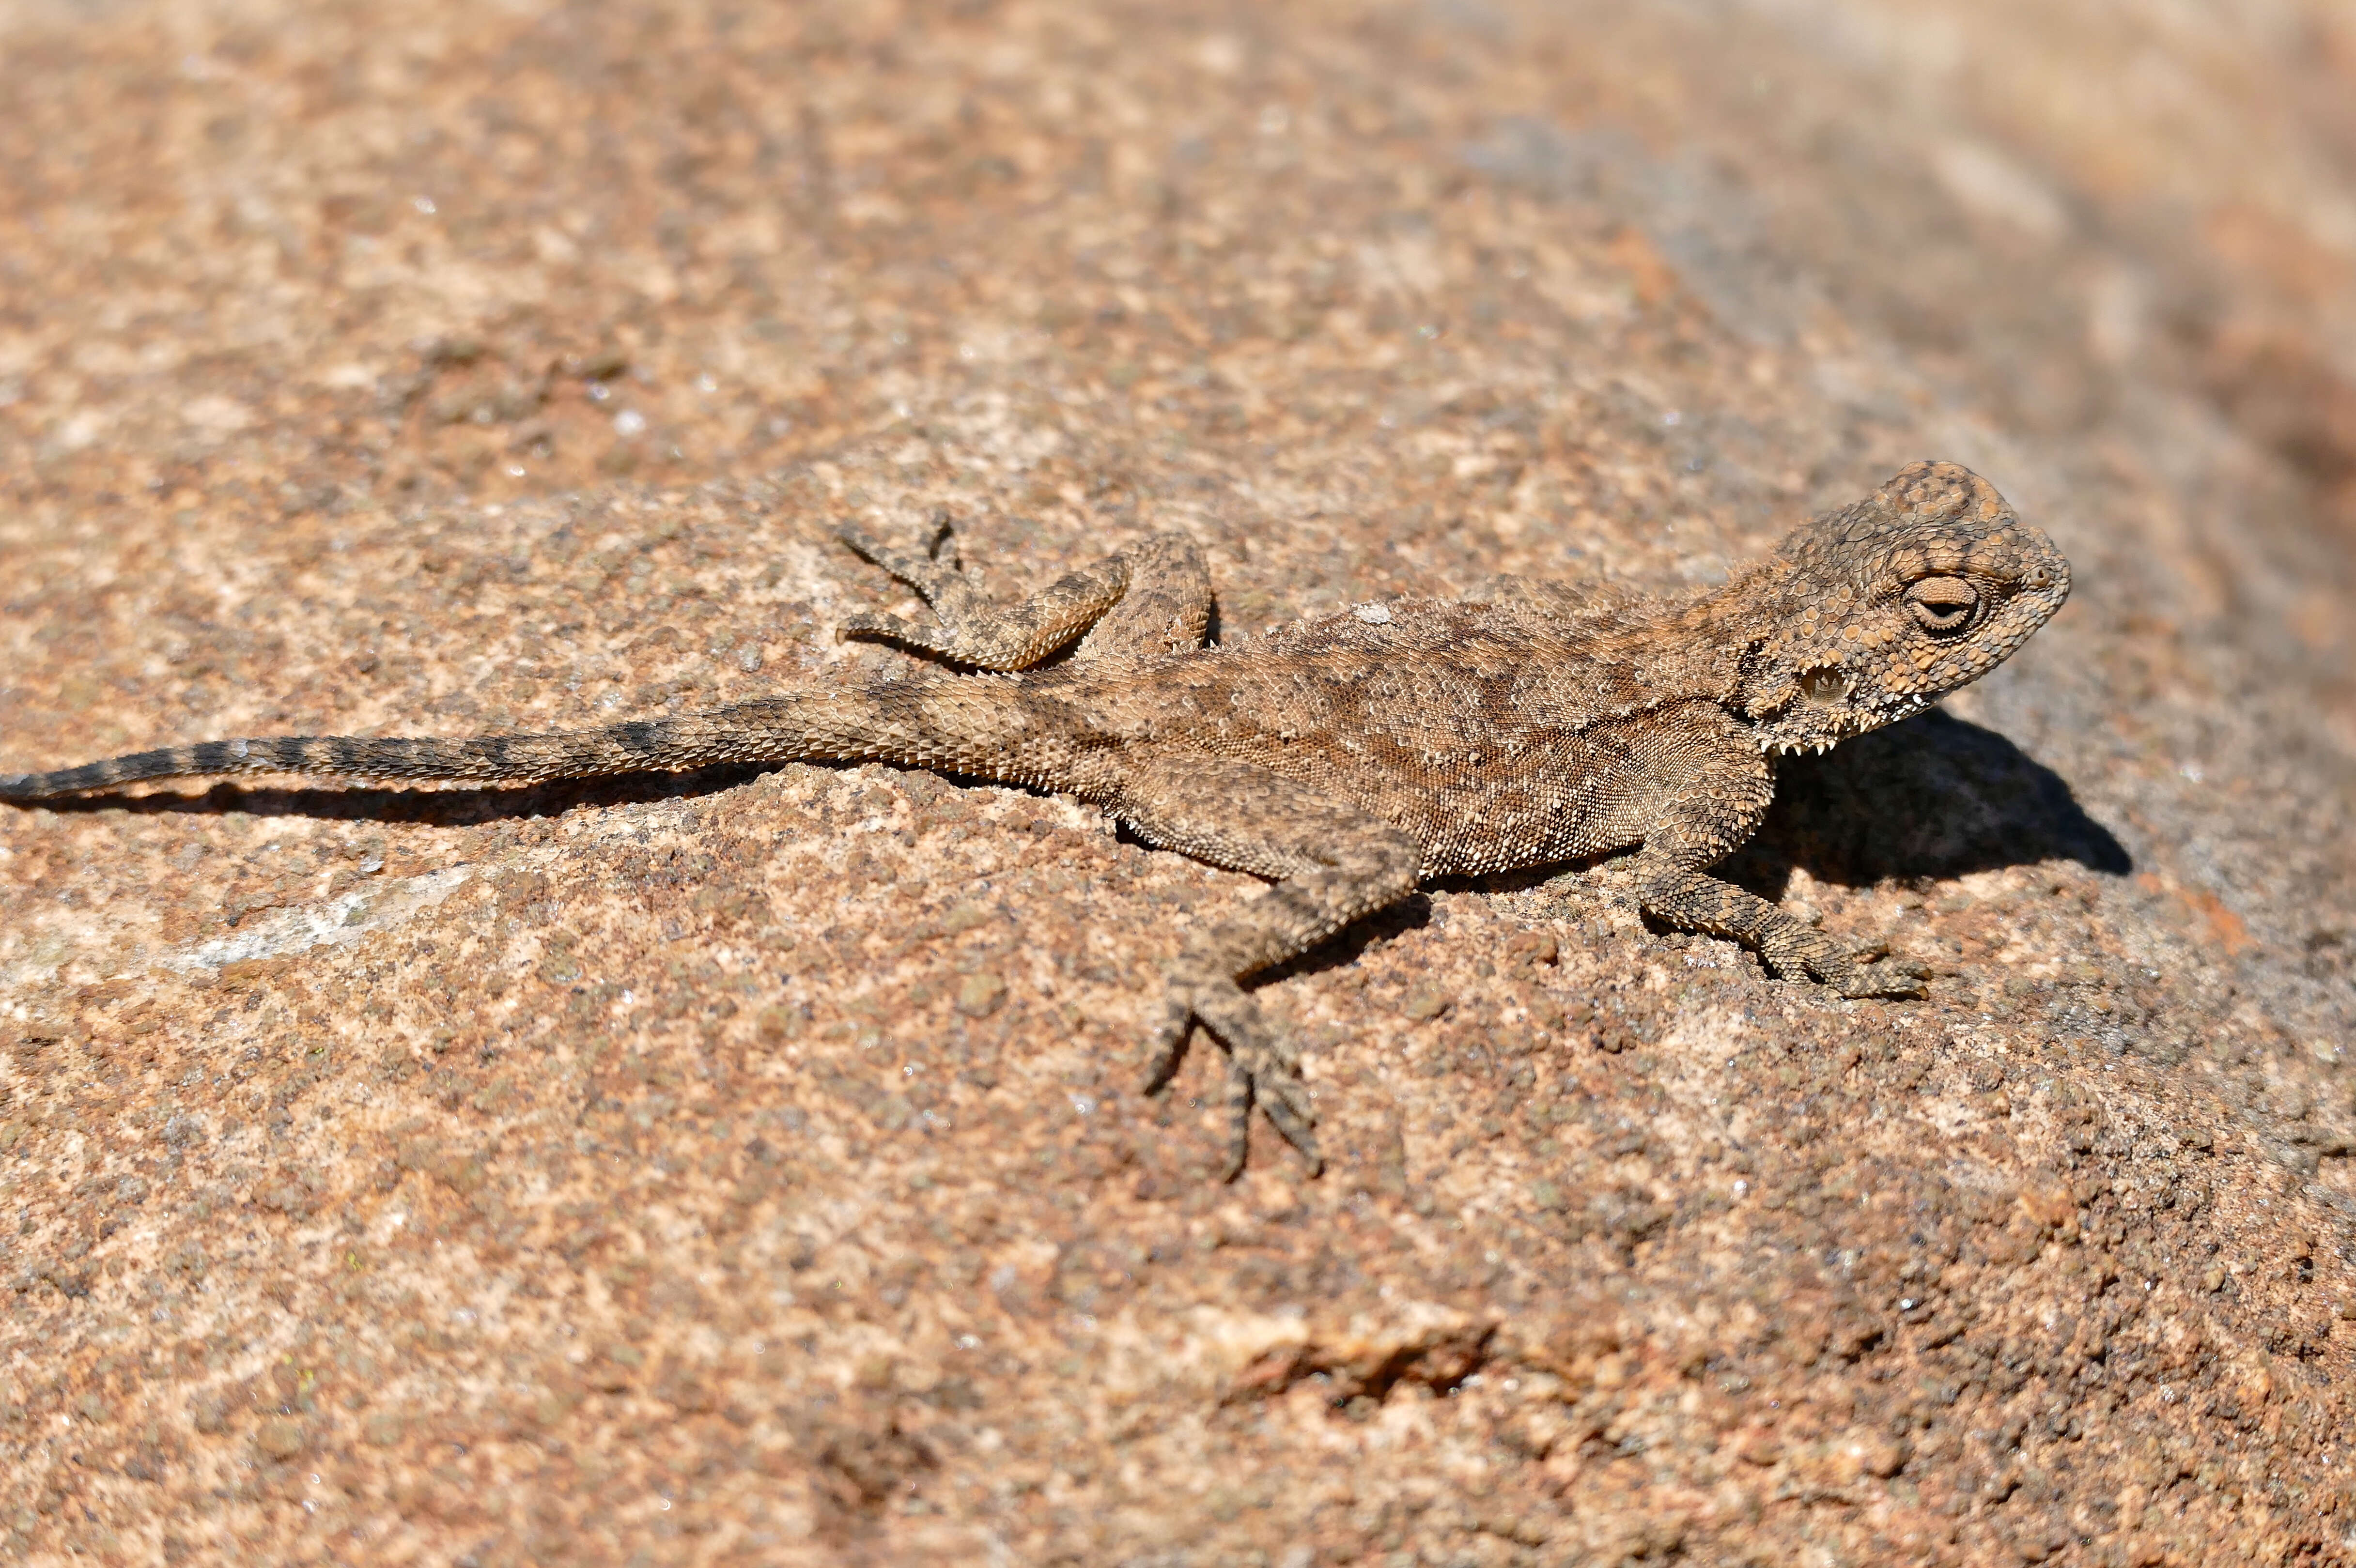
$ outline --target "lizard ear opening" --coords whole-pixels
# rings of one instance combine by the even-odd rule
[[[1827,707],[1834,706],[1847,699],[1853,687],[1850,676],[1837,667],[1818,667],[1802,672],[1797,679],[1804,699],[1813,706]]]

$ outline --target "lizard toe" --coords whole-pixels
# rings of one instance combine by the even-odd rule
[[[1272,1061],[1262,1053],[1230,1051],[1226,1103],[1229,1112],[1230,1143],[1222,1179],[1233,1182],[1247,1166],[1251,1115],[1256,1107],[1307,1162],[1312,1175],[1323,1172],[1323,1160],[1313,1132],[1314,1117],[1304,1082],[1295,1067]]]
[[[1238,1059],[1230,1057],[1227,1066],[1225,1102],[1228,1114],[1229,1147],[1220,1179],[1232,1183],[1240,1176],[1248,1162],[1250,1119],[1255,1099],[1253,1079]]]
[[[1842,996],[1851,997],[1921,997],[1926,993],[1927,968],[1915,960],[1893,957],[1870,964],[1851,962],[1847,973],[1833,984]]]
[[[956,593],[958,577],[955,571],[932,559],[912,554],[882,542],[853,524],[844,523],[834,529],[836,539],[856,554],[913,588],[929,604]]]
[[[1794,922],[1786,928],[1771,932],[1762,944],[1762,956],[1778,975],[1787,979],[1813,978],[1845,997],[1921,996],[1923,992],[1924,973],[1921,965],[1906,959],[1870,962],[1887,950],[1878,945],[1854,951],[1844,949],[1819,930]]]
[[[1872,949],[1854,954],[1833,949],[1826,955],[1810,955],[1806,971],[1842,997],[1922,996],[1923,988],[1922,967],[1910,960],[1870,962],[1879,950]]]
[[[1162,1019],[1157,1027],[1142,1092],[1149,1096],[1157,1094],[1167,1087],[1183,1058],[1185,1045],[1196,1014],[1187,998],[1173,992],[1165,1001]]]
[[[1295,1075],[1263,1081],[1258,1083],[1258,1105],[1277,1130],[1304,1158],[1312,1175],[1321,1174],[1324,1164],[1314,1134],[1314,1117],[1304,1082]]]
[[[837,635],[838,641],[857,637],[874,637],[903,645],[927,645],[930,639],[924,630],[898,617],[888,614],[860,613],[846,616],[838,624]]]

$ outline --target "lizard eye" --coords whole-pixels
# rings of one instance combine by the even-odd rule
[[[1920,627],[1936,636],[1950,636],[1968,628],[1980,602],[1979,591],[1969,581],[1958,577],[1940,576],[1923,579],[1910,585],[1904,596],[1907,608]]]

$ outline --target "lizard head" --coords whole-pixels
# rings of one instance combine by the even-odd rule
[[[1919,462],[1902,470],[1865,500],[1818,517],[1788,537],[1760,571],[1729,587],[1744,592],[1746,619],[1766,613],[1760,635],[1747,642],[1739,703],[1765,752],[1815,751],[1914,714],[2000,664],[2058,610],[2069,592],[2068,562],[2041,530],[2020,520],[1990,484],[1956,464]]]

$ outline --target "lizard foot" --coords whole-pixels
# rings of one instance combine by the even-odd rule
[[[1314,1116],[1296,1051],[1280,1033],[1269,1027],[1254,999],[1226,977],[1173,983],[1159,1029],[1144,1091],[1150,1095],[1160,1093],[1176,1073],[1192,1026],[1199,1020],[1225,1047],[1228,1056],[1226,1098],[1231,1127],[1229,1157],[1222,1179],[1233,1181],[1246,1166],[1250,1115],[1256,1105],[1307,1160],[1313,1175],[1323,1166],[1313,1134]]]
[[[946,520],[938,522],[923,556],[916,555],[884,543],[851,523],[841,524],[835,530],[836,538],[852,551],[913,588],[928,605],[945,598],[956,597],[965,585],[954,561],[943,562],[938,556],[951,531]]]
[[[916,555],[889,546],[847,522],[836,528],[836,538],[851,550],[914,589],[941,622],[948,642],[953,643],[963,628],[971,592],[953,565],[937,560],[937,553],[949,530],[945,523],[937,528],[926,555]],[[942,632],[933,632],[889,613],[860,613],[846,616],[838,625],[837,637],[868,636],[917,647],[927,647],[945,640]]]
[[[1855,998],[1884,997],[1921,997],[1926,994],[1927,967],[1917,961],[1904,958],[1887,958],[1867,964],[1852,956],[1847,959],[1841,973],[1821,976],[1843,997]]]
[[[1791,979],[1804,976],[1824,983],[1842,997],[1856,998],[1878,997],[1919,997],[1925,994],[1926,968],[1914,960],[1900,958],[1871,962],[1886,950],[1874,946],[1854,952],[1844,950],[1821,932],[1793,920],[1788,928],[1771,931],[1762,944],[1762,956],[1776,973]]]
[[[847,523],[836,530],[841,542],[915,590],[931,610],[936,625],[922,626],[888,613],[860,613],[846,616],[838,624],[838,638],[873,638],[981,669],[1007,671],[1027,668],[1088,631],[1121,598],[1130,583],[1120,556],[1073,573],[1016,605],[994,604],[952,560],[941,560],[940,546],[950,531],[944,521],[925,555],[896,549]]]

